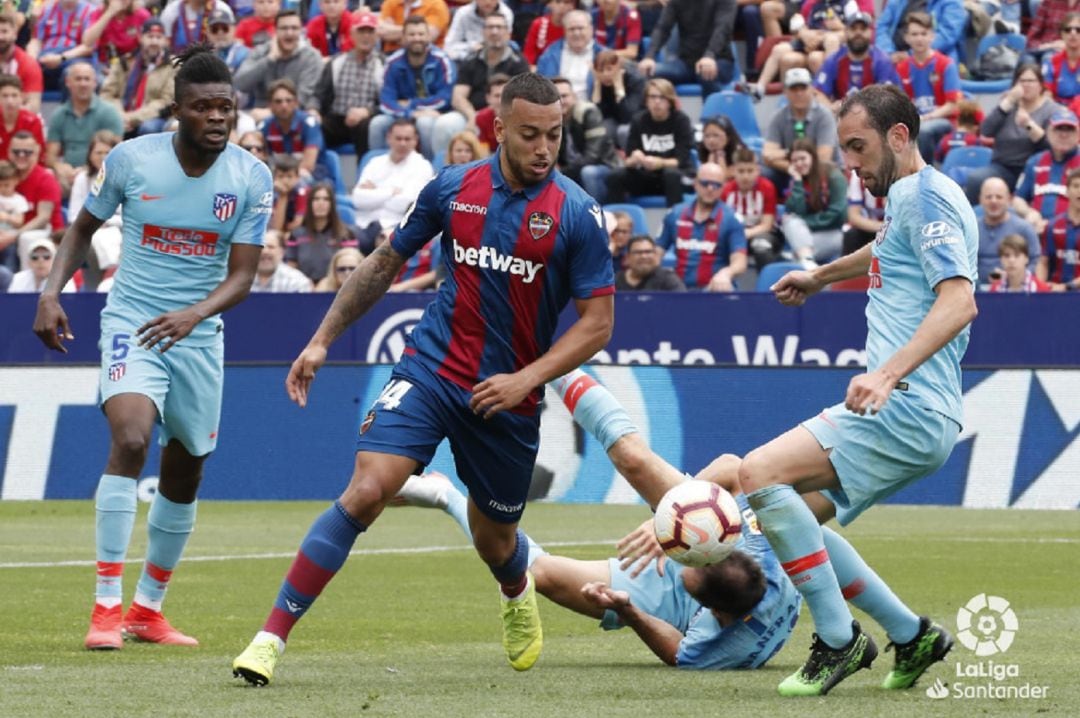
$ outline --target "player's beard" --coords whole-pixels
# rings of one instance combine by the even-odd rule
[[[504,153],[510,170],[517,182],[524,186],[531,186],[539,184],[545,181],[550,177],[555,165],[552,160],[544,176],[538,177],[531,172],[527,164],[520,161],[504,148]]]
[[[874,197],[883,198],[887,196],[889,190],[896,179],[896,172],[897,164],[895,156],[891,150],[886,146],[880,165],[876,173],[874,174],[872,186],[868,185],[865,187]]]

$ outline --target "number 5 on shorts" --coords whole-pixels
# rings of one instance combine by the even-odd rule
[[[375,402],[376,405],[381,405],[388,410],[394,410],[399,406],[406,393],[412,388],[412,384],[404,380],[391,380],[384,388]]]
[[[128,343],[131,338],[130,334],[117,333],[112,336],[112,345],[113,353],[110,358],[114,361],[120,361],[126,358],[130,350],[130,346]]]

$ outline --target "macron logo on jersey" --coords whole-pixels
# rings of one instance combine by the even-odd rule
[[[468,248],[461,246],[455,238],[453,244],[454,261],[459,264],[486,269],[490,269],[523,277],[523,283],[528,284],[532,283],[543,266],[543,262],[535,262],[502,254],[492,247]]]
[[[450,208],[452,211],[456,211],[468,214],[472,214],[487,215],[487,207],[478,204],[464,203],[456,201],[450,201]]]

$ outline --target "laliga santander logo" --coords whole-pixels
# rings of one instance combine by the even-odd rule
[[[957,638],[964,647],[974,652],[976,656],[985,657],[1006,652],[1011,645],[1018,627],[1018,619],[1007,600],[998,596],[991,596],[981,593],[971,598],[966,605],[958,610],[956,619],[958,631]]]
[[[423,309],[415,308],[400,311],[393,314],[383,321],[373,334],[368,347],[366,361],[372,364],[396,363],[400,358],[405,348],[407,338],[424,313]]]

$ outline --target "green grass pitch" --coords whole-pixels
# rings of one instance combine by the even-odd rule
[[[0,503],[0,717],[217,716],[522,716],[859,716],[1077,715],[1080,711],[1077,578],[1080,518],[1076,512],[981,511],[939,508],[885,507],[874,509],[843,532],[909,604],[954,629],[957,609],[978,592],[1007,597],[1020,619],[1013,647],[993,661],[1019,665],[1020,676],[1004,683],[1048,685],[1050,695],[1043,700],[927,698],[924,690],[937,678],[954,684],[957,659],[974,664],[974,654],[960,646],[911,691],[887,694],[877,687],[893,659],[883,652],[873,670],[858,673],[824,699],[780,699],[774,686],[806,658],[812,626],[806,608],[793,639],[765,669],[751,672],[695,673],[663,667],[629,630],[604,634],[593,622],[540,599],[545,629],[545,650],[535,669],[518,675],[506,663],[499,641],[498,601],[491,577],[449,518],[429,509],[389,509],[296,630],[271,686],[256,690],[231,677],[230,663],[262,623],[300,538],[325,503],[201,503],[196,530],[169,593],[165,611],[175,625],[201,639],[197,650],[130,644],[113,653],[90,653],[81,648],[92,599],[93,509],[89,502]],[[564,542],[555,552],[582,558],[606,558],[616,540],[647,515],[643,507],[530,505],[523,525],[540,543]],[[145,545],[145,506],[141,508],[130,557],[142,557]],[[140,566],[128,564],[124,592],[129,601]],[[857,613],[883,650],[886,640],[880,628]]]

